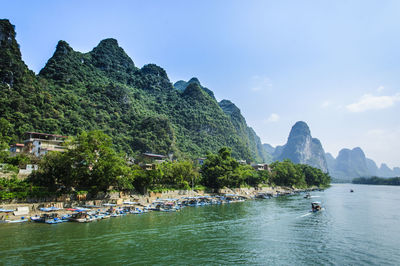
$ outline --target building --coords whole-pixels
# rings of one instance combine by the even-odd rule
[[[151,153],[143,153],[141,159],[146,163],[160,163],[165,162],[165,161],[168,157],[164,155],[155,154]]]
[[[268,164],[252,164],[251,166],[257,171],[263,171],[268,170],[266,171],[271,171],[271,170]]]
[[[15,154],[15,155],[20,153],[23,152],[24,144],[23,144],[18,143],[14,144],[10,146],[10,150],[11,154]]]
[[[156,169],[156,165],[161,163],[165,162],[168,157],[164,155],[155,154],[151,153],[144,153],[140,155],[138,161],[140,161],[139,166],[140,166],[145,170],[152,170]]]
[[[62,144],[68,136],[64,136],[51,134],[32,132],[25,132],[24,150],[28,153],[32,154],[35,156],[39,157],[44,155],[50,151],[58,151],[62,152],[66,149],[62,145]]]

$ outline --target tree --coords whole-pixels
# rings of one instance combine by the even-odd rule
[[[75,138],[71,138],[66,141],[67,150],[63,153],[56,152],[47,154],[40,163],[40,170],[31,176],[32,181],[41,185],[46,185],[50,186],[54,189],[68,190],[72,188],[86,189],[95,193],[101,191],[107,191],[110,186],[122,190],[128,190],[133,189],[133,176],[128,165],[125,162],[123,154],[116,153],[112,146],[111,138],[102,132],[97,130],[95,131],[83,132]]]
[[[205,186],[215,189],[218,189],[224,187],[236,187],[240,186],[242,182],[239,169],[239,164],[236,160],[231,157],[231,150],[226,147],[222,147],[218,152],[218,154],[208,154],[206,159],[201,169],[203,177],[203,181]]]
[[[282,162],[277,161],[272,164],[271,163],[272,171],[272,182],[276,184],[276,185],[285,186],[290,186],[305,187],[306,185],[304,174],[300,171],[302,170],[294,164],[288,159],[287,159]]]
[[[9,155],[9,145],[8,145],[11,139],[10,135],[11,135],[12,126],[6,119],[2,118],[0,118],[0,162],[4,162]]]

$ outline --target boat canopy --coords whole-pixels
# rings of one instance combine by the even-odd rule
[[[0,212],[13,212],[14,210],[0,209]]]
[[[116,206],[116,204],[106,203],[104,204],[102,205],[104,206]]]
[[[47,212],[61,210],[60,208],[54,207],[50,207],[46,208],[41,208],[38,210],[42,211]]]
[[[90,209],[82,207],[75,207],[75,211],[78,212],[80,212],[89,211]]]
[[[123,204],[130,205],[140,204],[138,202],[124,201]]]

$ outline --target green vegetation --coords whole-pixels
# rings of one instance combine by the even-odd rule
[[[89,53],[76,52],[64,41],[59,42],[53,55],[37,76],[29,70],[22,60],[14,28],[8,20],[0,20],[0,161],[11,172],[32,162],[32,158],[24,155],[9,157],[9,144],[21,141],[25,132],[33,131],[73,136],[65,144],[67,149],[64,153],[50,152],[39,161],[39,168],[25,182],[14,179],[2,180],[2,199],[25,198],[40,193],[68,193],[73,191],[93,193],[112,191],[161,191],[167,189],[198,189],[265,185],[270,184],[294,186],[325,185],[327,177],[288,162],[275,163],[271,174],[267,171],[255,171],[251,166],[238,164],[237,159],[260,162],[269,160],[257,135],[246,123],[238,108],[228,101],[218,103],[210,90],[201,86],[197,79],[177,84],[177,89],[172,85],[165,70],[155,64],[148,64],[139,69],[114,39],[103,40]],[[126,158],[135,156],[144,152],[150,152],[168,155],[173,154],[174,162],[164,162],[148,172],[137,165],[128,164]],[[203,156],[208,153],[205,165],[201,169],[193,163],[193,159]]]
[[[84,191],[88,191],[94,194],[98,192],[105,192],[113,190],[120,191],[129,191],[135,189],[143,193],[148,190],[173,189],[189,189],[200,184],[200,176],[197,168],[190,161],[166,162],[160,164],[153,170],[145,170],[137,165],[128,165],[125,159],[125,155],[121,153],[117,153],[113,148],[110,137],[100,131],[92,131],[88,132],[83,132],[75,138],[71,138],[64,144],[68,147],[65,152],[52,152],[43,157],[39,164],[39,170],[32,173],[28,181],[35,185],[48,187],[50,191],[66,193],[75,190]]]
[[[129,167],[126,163],[122,154],[117,154],[113,148],[110,137],[100,131],[92,131],[87,133],[83,132],[75,138],[72,138],[65,143],[68,148],[66,152],[62,153],[58,152],[52,152],[43,158],[39,165],[39,170],[33,173],[30,177],[30,181],[35,184],[48,187],[51,191],[69,191],[73,188],[77,188],[81,189],[85,188],[95,193],[101,191],[106,191],[111,187],[121,190],[129,190],[133,189],[132,183],[133,177]]]
[[[173,153],[176,159],[193,159],[204,156],[208,151],[215,152],[224,146],[232,147],[232,155],[237,159],[260,162],[264,160],[255,149],[259,148],[255,143],[257,136],[248,131],[245,119],[238,121],[239,125],[219,106],[211,91],[201,86],[198,80],[185,85],[182,91],[173,87],[164,69],[153,64],[148,64],[139,69],[114,39],[103,40],[91,52],[83,53],[75,51],[64,41],[59,42],[53,55],[37,76],[29,70],[22,60],[14,29],[8,20],[0,20],[0,31],[3,36],[0,43],[0,116],[11,125],[8,144],[17,141],[22,141],[23,133],[30,131],[76,136],[83,131],[101,130],[111,137],[114,146],[118,152],[126,152],[130,157],[147,151],[164,155]]]
[[[203,182],[205,186],[215,189],[226,187],[233,188],[243,186],[252,186],[254,187],[265,184],[283,186],[302,188],[313,186],[322,187],[327,187],[330,183],[330,177],[327,173],[323,173],[321,170],[307,165],[295,164],[288,160],[274,162],[270,166],[272,170],[271,173],[268,171],[256,171],[248,165],[240,165],[236,160],[231,157],[230,150],[227,148],[223,148],[216,154],[209,154],[202,168]]]
[[[321,187],[325,187],[329,186],[331,179],[329,174],[322,172],[320,169],[309,166],[310,165],[296,164],[293,163],[287,159],[282,162],[276,161],[269,166],[272,168],[271,183],[276,185],[283,186],[291,186],[301,188],[309,187],[314,186]]]
[[[11,179],[5,178],[0,178],[0,201],[9,200],[15,199],[24,200],[28,198],[44,198],[53,194],[49,192],[46,187],[35,186],[31,183],[25,180],[18,180],[15,176]]]
[[[399,186],[400,184],[400,177],[388,178],[370,177],[372,178],[356,178],[352,180],[352,183],[355,184],[359,184],[378,185],[392,185]]]
[[[249,165],[240,165],[235,159],[231,157],[231,149],[224,147],[219,150],[218,154],[208,154],[207,158],[202,167],[203,183],[205,186],[214,189],[219,189],[225,187],[233,188],[243,186],[247,184],[250,185],[250,184],[255,186],[264,181],[266,181],[266,179],[261,178],[257,172]],[[268,179],[268,176],[264,177]]]

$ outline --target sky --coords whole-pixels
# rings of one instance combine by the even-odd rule
[[[203,85],[212,90],[218,100],[229,99],[239,107],[248,124],[253,127],[263,142],[274,146],[286,143],[289,132],[296,121],[302,120],[308,124],[314,137],[320,139],[325,150],[335,157],[342,148],[361,147],[367,156],[380,165],[383,161],[391,167],[400,166],[400,18],[400,1],[340,1],[308,0],[302,1],[254,1],[203,0],[199,1],[134,1],[98,1],[54,0],[45,1],[1,0],[0,18],[7,18],[15,25],[23,59],[30,69],[38,73],[52,55],[59,40],[66,40],[74,50],[85,52],[92,50],[103,38],[115,38],[139,68],[151,62],[165,68],[172,83],[197,77]]]

